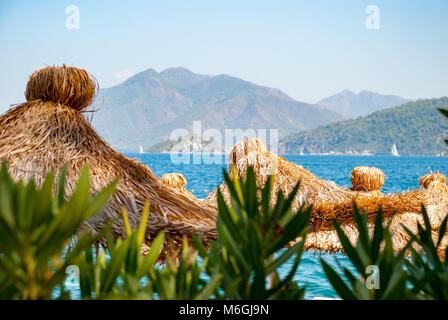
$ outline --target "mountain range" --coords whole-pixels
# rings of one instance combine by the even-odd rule
[[[359,94],[346,90],[315,103],[308,103],[297,101],[277,89],[262,86],[228,75],[203,75],[194,73],[185,68],[177,67],[158,72],[151,68],[137,74],[118,85],[100,90],[95,106],[103,105],[93,115],[92,124],[105,139],[114,147],[123,151],[138,151],[140,144],[145,149],[153,152],[164,151],[173,144],[167,141],[174,129],[185,129],[191,133],[193,121],[201,120],[201,131],[211,128],[217,129],[224,135],[224,129],[278,129],[282,139],[289,135],[288,139],[317,132],[308,130],[327,125],[339,121],[366,115],[376,111],[402,104],[406,99],[392,95],[385,95],[363,90]],[[285,140],[284,151],[313,150],[309,152],[323,152],[324,148],[318,148],[314,145],[294,146],[293,140]]]
[[[227,75],[219,75],[213,76],[196,74],[184,68],[169,68],[159,73],[151,68],[139,73],[116,86],[100,90],[95,105],[104,104],[93,116],[92,124],[98,131],[112,146],[123,151],[137,151],[140,144],[145,149],[170,137],[170,133],[175,129],[186,129],[191,131],[193,121],[200,119],[202,130],[213,128],[223,132],[225,128],[240,129],[278,129],[281,136],[344,119],[342,115],[313,104],[296,101],[279,90],[262,86]]]
[[[425,99],[409,102],[400,106],[375,112],[367,116],[337,122],[287,136],[281,142],[279,148],[280,153],[295,154],[333,154],[390,154],[391,146],[395,143],[400,155],[448,155],[448,149],[444,141],[448,136],[448,121],[438,112],[437,108],[448,109],[448,96],[437,99]]]
[[[357,94],[349,90],[345,90],[337,94],[333,95],[318,102],[317,104],[327,109],[338,113],[347,118],[354,118],[366,115],[376,111],[393,107],[406,103],[409,100],[393,95],[386,95],[364,90]]]

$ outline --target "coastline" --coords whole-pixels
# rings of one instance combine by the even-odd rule
[[[279,153],[279,155],[294,156],[367,156],[365,157],[374,156],[379,156],[384,157],[382,156],[398,157],[396,158],[403,157],[448,157],[448,154],[425,155],[405,154],[397,156],[394,156],[390,154],[368,154],[362,153],[358,154],[352,153],[333,153],[311,153],[307,154],[291,153]],[[153,152],[144,152],[142,153],[133,151],[123,150],[119,150],[120,152],[128,154],[170,154],[172,153],[167,151]],[[215,155],[228,155],[228,153],[220,152],[208,153],[210,152],[184,152],[187,154],[196,155],[194,154]],[[182,154],[184,153],[176,152],[173,154]]]

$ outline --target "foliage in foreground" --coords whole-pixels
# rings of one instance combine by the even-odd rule
[[[369,300],[390,299],[394,300],[403,299],[448,299],[448,260],[441,259],[437,252],[446,231],[448,216],[444,219],[438,232],[438,241],[434,243],[429,217],[424,207],[422,207],[422,214],[424,222],[424,227],[419,222],[417,234],[404,227],[411,238],[405,247],[397,253],[393,253],[391,235],[388,224],[385,228],[382,223],[381,210],[377,213],[372,237],[369,235],[366,216],[360,213],[355,206],[354,214],[359,235],[356,245],[352,245],[338,223],[334,222],[339,238],[348,257],[362,277],[358,278],[346,268],[341,269],[350,286],[346,284],[341,276],[321,258],[321,263],[330,282],[342,299],[352,300],[356,299]],[[448,253],[447,247],[445,257]],[[406,254],[410,255],[409,259]]]
[[[155,265],[164,241],[164,233],[160,234],[153,240],[148,254],[144,256],[139,252],[145,236],[146,223],[148,215],[148,205],[146,205],[142,214],[142,218],[138,230],[131,230],[127,217],[126,211],[122,211],[128,238],[119,239],[115,242],[109,233],[107,239],[107,257],[105,248],[100,248],[98,252],[94,257],[92,250],[84,250],[83,254],[76,262],[80,271],[80,280],[81,298],[86,299],[206,299],[214,289],[217,277],[208,282],[200,278],[204,267],[199,265],[196,259],[197,254],[185,243],[181,257],[178,264],[175,256],[169,257],[164,268]]]
[[[341,298],[350,300],[359,299],[365,300],[392,299],[408,299],[413,297],[407,286],[407,276],[404,269],[405,260],[404,258],[408,245],[395,255],[393,249],[391,235],[389,231],[389,225],[383,226],[381,210],[377,213],[374,224],[374,228],[372,236],[369,235],[366,215],[360,213],[355,205],[354,215],[359,236],[356,245],[352,245],[344,232],[336,221],[334,223],[337,233],[345,252],[361,277],[354,274],[347,268],[341,268],[343,273],[350,284],[348,285],[341,275],[334,270],[325,260],[321,259],[321,263],[328,279]]]
[[[291,204],[299,188],[298,183],[286,199],[280,190],[277,196],[277,203],[272,207],[271,202],[271,195],[273,183],[273,176],[269,177],[263,189],[257,186],[253,168],[249,168],[245,180],[237,178],[235,174],[232,180],[225,171],[224,177],[231,196],[231,207],[227,206],[220,191],[218,193],[219,214],[217,223],[218,235],[218,243],[212,243],[209,252],[202,246],[200,241],[196,241],[196,246],[202,258],[209,261],[207,272],[211,278],[216,274],[222,274],[222,280],[215,293],[215,298],[224,299],[302,299],[306,289],[299,287],[293,279],[299,265],[306,237],[307,227],[311,212],[311,208],[300,208],[297,213],[292,213]],[[281,280],[277,270],[291,260],[293,261],[286,276]],[[300,237],[299,241],[287,249],[283,249],[286,245]],[[268,275],[272,280],[269,284]]]
[[[429,299],[448,300],[448,261],[446,258],[448,255],[448,246],[445,250],[445,259],[441,259],[437,253],[438,249],[440,248],[443,236],[446,236],[448,216],[443,220],[438,233],[438,237],[436,241],[432,239],[431,224],[425,209],[423,206],[423,210],[424,226],[419,224],[417,234],[413,234],[408,229],[407,231],[414,239],[421,251],[417,251],[414,247],[410,247],[411,256],[411,260],[405,260],[408,273],[408,278],[413,286],[412,290],[416,297],[422,299]]]
[[[138,252],[143,242],[148,209],[144,210],[138,231],[131,230],[124,211],[124,220],[128,235],[126,239],[119,239],[116,243],[109,237],[107,243],[110,259],[106,259],[105,250],[101,249],[95,260],[91,250],[85,250],[83,258],[79,262],[81,278],[81,293],[83,298],[92,298],[103,299],[107,298],[172,299],[266,299],[281,298],[298,299],[303,297],[304,289],[300,287],[292,280],[299,264],[311,209],[301,210],[294,215],[291,210],[291,202],[297,191],[298,185],[286,200],[280,192],[278,202],[273,208],[270,203],[272,184],[271,177],[264,188],[257,187],[253,169],[249,169],[246,181],[234,177],[232,181],[226,172],[224,174],[232,196],[232,206],[228,207],[219,193],[218,241],[211,244],[209,250],[204,247],[199,237],[194,240],[194,247],[185,242],[181,256],[169,257],[164,268],[155,266],[163,241],[163,235],[159,235],[152,243],[149,254],[144,257]],[[280,279],[277,270],[290,259],[294,262],[285,279]],[[284,246],[299,237],[303,239],[288,249],[282,250]],[[256,197],[257,192],[261,192],[261,198]],[[267,279],[272,274],[272,283]]]
[[[95,196],[90,195],[88,168],[84,168],[72,197],[67,200],[64,194],[64,174],[55,186],[54,175],[49,175],[39,190],[33,183],[13,182],[3,164],[0,174],[0,299],[34,299],[71,298],[65,287],[67,266],[74,265],[78,267],[81,298],[86,299],[302,299],[306,288],[299,288],[293,278],[300,264],[311,208],[302,208],[296,213],[291,212],[291,203],[297,191],[297,185],[286,199],[280,191],[276,205],[271,206],[272,176],[263,188],[257,187],[253,170],[249,169],[244,180],[224,174],[231,196],[231,206],[227,206],[221,193],[218,194],[219,216],[217,224],[218,240],[206,248],[200,238],[185,242],[182,252],[168,258],[164,266],[156,265],[164,239],[163,233],[155,238],[147,255],[140,255],[148,214],[148,206],[143,210],[141,224],[137,230],[131,230],[125,210],[123,216],[128,238],[114,240],[107,229],[95,237],[78,231],[82,224],[104,207],[114,190],[114,183]],[[377,215],[373,232],[369,234],[365,215],[355,208],[355,219],[360,236],[356,244],[350,243],[338,224],[334,224],[346,254],[359,274],[354,274],[347,269],[338,272],[322,260],[324,271],[337,293],[344,299],[448,299],[448,262],[437,255],[437,249],[446,230],[447,218],[442,224],[438,241],[432,240],[429,219],[423,209],[424,225],[418,227],[417,235],[412,233],[407,248],[410,258],[405,256],[405,250],[393,254],[389,229],[381,223],[381,210]],[[91,247],[103,235],[106,239],[107,248],[100,247],[97,253]],[[368,266],[376,266],[379,277],[374,279]],[[278,270],[289,266],[286,276],[280,277]],[[284,248],[297,240],[294,245]]]
[[[90,187],[88,167],[84,168],[81,173],[75,191],[70,199],[66,201],[64,192],[65,180],[64,172],[56,186],[53,173],[47,176],[40,189],[37,189],[33,180],[25,184],[21,181],[15,183],[8,174],[6,166],[3,162],[0,172],[0,299],[50,299],[56,286],[61,287],[61,297],[66,296],[62,284],[66,275],[66,269],[71,263],[83,250],[90,249],[94,240],[91,236],[86,233],[79,235],[75,246],[65,254],[67,247],[83,223],[101,210],[107,203],[114,190],[114,182],[95,196],[89,196]],[[57,190],[54,197],[53,190]]]

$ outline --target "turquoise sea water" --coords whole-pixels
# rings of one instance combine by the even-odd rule
[[[383,192],[398,192],[418,188],[418,178],[423,175],[429,173],[429,166],[433,172],[438,172],[448,175],[448,159],[444,157],[419,157],[403,156],[399,157],[385,156],[314,156],[282,155],[288,160],[309,170],[314,174],[324,179],[333,181],[341,186],[350,187],[350,173],[355,166],[366,165],[380,168],[386,174],[386,182],[382,188]],[[204,198],[223,181],[222,174],[222,169],[227,167],[224,155],[220,164],[176,164],[171,161],[169,154],[126,154],[130,157],[137,159],[150,168],[156,174],[160,176],[166,173],[175,172],[183,173],[188,182],[186,188],[199,198]],[[302,261],[294,278],[299,284],[307,286],[305,298],[310,299],[317,297],[338,297],[327,280],[321,266],[319,259],[319,254],[304,253]],[[339,254],[328,256],[324,254],[320,256],[336,268],[336,258],[341,265],[354,270],[347,258]],[[286,275],[293,262],[289,262],[280,271],[281,275]],[[72,296],[77,296],[76,292],[72,292]]]

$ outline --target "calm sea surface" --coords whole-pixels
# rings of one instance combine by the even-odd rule
[[[313,156],[283,155],[286,159],[309,170],[314,174],[324,179],[333,181],[339,185],[347,187],[351,187],[350,178],[351,170],[356,166],[366,165],[379,168],[386,174],[386,182],[382,188],[383,192],[399,192],[418,187],[418,178],[423,175],[429,173],[429,166],[434,173],[438,171],[446,175],[448,174],[448,159],[444,157],[419,157],[403,156],[399,157],[385,156]],[[188,181],[186,188],[198,198],[204,198],[223,181],[222,176],[222,169],[227,167],[224,155],[220,164],[175,164],[170,158],[169,154],[133,154],[126,154],[132,158],[138,159],[160,177],[164,173],[177,172],[182,173]],[[305,253],[294,279],[301,285],[307,285],[305,298],[322,297],[338,297],[327,280],[321,266],[318,254]],[[324,254],[320,256],[336,268],[336,258],[341,265],[354,270],[347,258],[339,254],[330,256]],[[285,276],[292,263],[286,264],[280,272]]]

